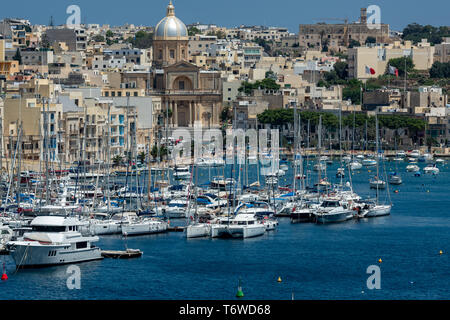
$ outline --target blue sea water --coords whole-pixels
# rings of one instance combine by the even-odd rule
[[[66,283],[68,277],[67,266],[52,267],[43,269],[15,271],[15,266],[11,256],[4,257],[9,279],[0,283],[0,299],[234,299],[240,278],[246,299],[278,299],[282,300],[301,299],[450,299],[450,170],[448,165],[440,166],[441,171],[437,176],[423,174],[420,178],[406,172],[405,164],[399,164],[398,171],[403,176],[403,185],[391,187],[391,197],[394,205],[391,216],[328,225],[300,224],[291,225],[289,219],[281,219],[278,230],[257,238],[244,240],[214,239],[186,239],[183,233],[171,233],[127,238],[126,243],[129,248],[140,248],[144,253],[141,258],[126,260],[107,259],[79,264],[81,271],[81,289],[68,290]],[[374,196],[375,192],[369,189],[368,179],[374,175],[374,169],[363,168],[352,176],[355,191],[364,196]],[[381,290],[368,290],[366,283],[369,276],[366,272],[369,265],[378,265],[381,270]],[[104,249],[124,249],[126,240],[119,236],[104,236],[97,245]],[[206,182],[212,173],[206,169],[200,173],[199,182]],[[328,167],[330,180],[334,181],[337,163]],[[282,184],[289,184],[292,178],[291,168]],[[394,170],[394,164],[390,162],[386,165]],[[254,171],[249,177],[251,183],[254,176]],[[277,283],[278,276],[283,280]]]

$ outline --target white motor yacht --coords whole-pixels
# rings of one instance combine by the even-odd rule
[[[314,213],[317,223],[321,224],[341,222],[349,220],[353,218],[353,212],[349,209],[348,209],[347,205],[343,203],[336,198],[331,198],[324,200]]]
[[[27,268],[66,264],[95,260],[102,259],[100,248],[93,245],[93,243],[98,241],[99,237],[85,237],[79,232],[79,228],[83,225],[78,219],[70,217],[50,216],[41,216],[35,218],[31,223],[32,231],[28,232],[23,235],[23,240],[8,242],[7,246],[16,264],[17,268]]]

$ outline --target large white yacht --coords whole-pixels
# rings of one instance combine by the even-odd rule
[[[96,247],[92,243],[98,241],[99,237],[87,237],[82,235],[79,230],[83,224],[76,218],[56,216],[41,216],[35,218],[31,223],[32,231],[25,233],[22,241],[14,241],[8,242],[7,246],[16,264],[17,268],[24,268],[41,267],[81,262],[102,259],[100,248]]]

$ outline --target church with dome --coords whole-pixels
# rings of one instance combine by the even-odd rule
[[[153,38],[152,87],[151,94],[161,96],[162,107],[160,111],[159,118],[163,117],[168,107],[172,112],[170,127],[193,127],[196,121],[201,121],[203,128],[219,127],[219,116],[222,110],[222,86],[220,72],[203,70],[197,66],[189,62],[189,38],[186,26],[176,15],[174,6],[170,0],[165,17],[155,27]]]

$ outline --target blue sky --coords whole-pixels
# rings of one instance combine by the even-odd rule
[[[195,22],[210,23],[230,27],[242,24],[253,25],[265,25],[287,27],[292,32],[298,32],[298,25],[302,23],[314,23],[323,18],[348,18],[350,22],[358,19],[360,8],[372,5],[377,5],[381,8],[382,22],[390,24],[392,29],[401,30],[409,23],[431,24],[437,26],[450,24],[450,0],[370,0],[366,1],[352,0],[255,0],[174,0],[176,15],[187,24]],[[81,8],[82,22],[116,25],[131,23],[138,25],[154,25],[164,16],[168,0],[123,0],[119,1],[111,0],[36,0],[8,1],[2,0],[0,6],[0,18],[9,17],[21,17],[29,19],[33,24],[48,24],[52,15],[56,25],[65,23],[67,18],[66,9],[69,5],[75,4]],[[338,23],[338,21],[330,21],[327,23]]]

